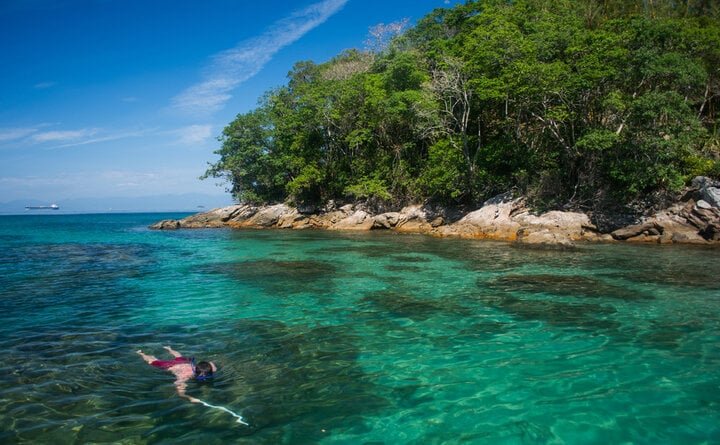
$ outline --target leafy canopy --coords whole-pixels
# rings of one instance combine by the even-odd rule
[[[266,93],[255,110],[240,115],[223,130],[218,160],[210,165],[204,177],[226,178],[236,200],[263,203],[286,201],[317,204],[330,200],[364,200],[393,205],[429,200],[445,204],[474,204],[513,187],[546,207],[594,208],[609,200],[625,204],[653,194],[676,192],[694,175],[718,176],[720,169],[718,111],[720,104],[720,25],[715,2],[616,0],[483,0],[431,12],[414,27],[381,42],[368,51],[349,50],[324,63],[298,62],[289,73],[287,85]]]

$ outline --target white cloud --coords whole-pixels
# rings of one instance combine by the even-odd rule
[[[208,68],[203,81],[188,88],[173,99],[173,106],[181,111],[199,114],[207,114],[221,109],[232,96],[231,92],[243,82],[257,74],[272,58],[279,50],[301,38],[305,34],[323,23],[342,8],[349,0],[324,0],[302,9],[275,23],[265,32],[259,36],[239,43],[236,47],[222,52],[214,56],[212,64]]]
[[[149,130],[129,131],[100,135],[96,137],[91,137],[99,132],[99,130],[94,133],[81,136],[82,140],[70,140],[66,143],[49,148],[62,148],[86,145],[111,141],[136,137],[146,136],[155,132],[155,130]],[[80,139],[79,137],[74,139]]]
[[[35,128],[8,128],[4,129],[0,129],[0,142],[4,142],[16,140],[21,139],[30,135],[36,132],[38,130]]]
[[[0,129],[0,144],[9,142],[18,141],[24,144],[41,145],[46,145],[48,149],[60,148],[78,146],[143,136],[147,135],[158,134],[157,129],[131,130],[110,132],[100,128],[85,128],[73,130],[59,130],[41,131],[40,128],[48,126],[52,124],[40,124],[33,127]],[[189,129],[185,136],[190,138],[192,134]],[[202,129],[195,129],[198,132]]]
[[[40,82],[34,85],[35,90],[36,89],[45,89],[50,88],[58,84],[56,83],[58,82],[50,81],[43,81],[45,82]]]
[[[98,133],[98,129],[92,128],[85,128],[87,129],[56,131],[49,131],[35,134],[32,136],[32,140],[39,143],[50,142],[60,142],[71,141],[92,136]]]
[[[184,145],[195,145],[203,143],[212,137],[212,125],[192,125],[172,131],[173,134],[177,136],[177,143]]]

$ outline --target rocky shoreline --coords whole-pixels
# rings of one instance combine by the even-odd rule
[[[452,214],[446,209],[436,209],[421,205],[407,206],[399,211],[373,214],[362,204],[349,204],[337,207],[331,203],[323,209],[300,209],[284,204],[261,206],[242,204],[216,209],[177,220],[162,220],[149,227],[159,230],[226,227],[235,229],[248,228],[310,229],[357,231],[390,230],[401,233],[415,233],[443,237],[498,240],[530,245],[571,246],[578,242],[638,242],[643,243],[720,245],[720,184],[699,176],[679,201],[667,208],[612,231],[603,231],[594,223],[588,214],[577,212],[551,211],[538,214],[527,207],[525,199],[502,195],[485,202],[481,208],[463,215]]]

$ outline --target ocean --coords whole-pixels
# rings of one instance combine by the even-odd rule
[[[632,245],[582,245],[570,250],[531,250],[502,243],[380,233],[218,229],[150,231],[147,225],[178,214],[0,216],[0,443],[337,444],[606,444],[610,443],[663,444],[720,443],[720,249],[688,246]],[[167,359],[166,344],[189,356],[216,362],[220,370],[210,383],[189,383],[188,394],[242,415],[249,425],[238,424],[230,414],[177,397],[171,374],[147,365],[135,352],[139,349]]]

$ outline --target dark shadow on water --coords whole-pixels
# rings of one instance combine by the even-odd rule
[[[0,274],[0,296],[13,303],[5,306],[5,316],[30,314],[30,318],[38,310],[64,310],[76,317],[76,323],[82,324],[85,319],[96,317],[111,319],[123,316],[141,303],[143,297],[133,288],[132,283],[154,272],[157,262],[151,248],[138,244],[69,244],[25,245],[8,249],[4,252],[0,265],[12,263],[13,274]]]
[[[500,277],[486,284],[478,282],[480,286],[485,285],[500,290],[513,292],[542,293],[551,295],[570,296],[581,298],[600,298],[617,299],[629,301],[638,300],[652,300],[653,296],[629,289],[625,287],[613,285],[592,277],[576,275],[537,274],[533,275],[509,274]]]
[[[346,245],[334,245],[313,250],[309,252],[310,254],[327,255],[342,254],[340,255],[353,254],[363,257],[372,258],[387,258],[397,253],[397,246],[390,244],[358,243],[353,243]]]
[[[427,263],[432,262],[432,259],[423,256],[411,255],[392,255],[389,259],[395,262],[408,263]]]
[[[601,276],[616,279],[621,279],[648,285],[675,286],[682,288],[686,288],[709,290],[717,290],[720,296],[720,280],[718,280],[720,269],[717,264],[710,262],[705,264],[656,264],[651,267],[645,267],[629,264],[625,267],[618,267],[614,271],[602,273]]]
[[[471,314],[470,310],[453,302],[448,299],[432,300],[420,298],[407,293],[402,293],[391,290],[385,291],[374,292],[364,297],[360,301],[360,308],[369,308],[383,312],[394,318],[408,318],[415,321],[422,321],[437,315],[466,316]]]
[[[582,330],[592,330],[590,331],[617,329],[620,325],[617,321],[597,317],[613,315],[617,311],[612,307],[598,304],[582,303],[567,303],[548,300],[522,299],[509,296],[504,297],[496,296],[483,296],[480,300],[487,305],[503,311],[518,319],[528,321],[541,321],[553,326],[566,327]]]
[[[236,325],[237,339],[227,345],[228,350],[235,351],[229,356],[235,363],[233,372],[240,379],[232,389],[242,394],[244,407],[243,414],[248,418],[255,433],[252,439],[267,443],[315,443],[325,437],[321,429],[328,431],[348,427],[361,428],[360,416],[371,414],[392,406],[394,397],[412,398],[413,389],[383,390],[373,381],[373,376],[365,374],[357,362],[360,351],[357,346],[361,340],[345,328],[330,326],[311,328],[287,325],[274,321],[241,320]],[[388,398],[380,397],[379,394],[387,394]]]
[[[458,334],[467,337],[483,339],[508,332],[508,324],[494,321],[482,321],[473,324],[469,327],[461,330]]]
[[[394,272],[417,273],[421,273],[427,270],[422,267],[418,266],[403,264],[391,264],[384,267],[388,271]]]
[[[272,260],[268,259],[230,263],[213,264],[195,271],[202,273],[217,273],[226,275],[234,280],[263,289],[267,294],[283,296],[306,292],[327,293],[333,286],[333,278],[336,273],[336,267],[332,264],[327,262],[311,260]]]
[[[649,348],[663,350],[677,350],[681,348],[689,336],[697,332],[701,332],[705,327],[704,323],[699,320],[689,320],[685,321],[671,320],[651,320],[649,324],[645,326],[634,326],[627,329],[621,334],[615,336],[615,340],[621,344],[632,344],[642,348]]]

